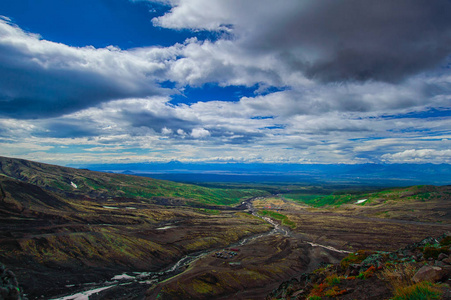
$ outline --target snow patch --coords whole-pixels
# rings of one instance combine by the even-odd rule
[[[114,276],[111,280],[128,280],[136,278],[134,277],[126,274],[126,273],[122,273],[124,274]]]
[[[61,298],[56,298],[52,300],[89,300],[89,296],[90,296],[99,292],[110,288],[114,286],[112,285],[110,286],[104,287],[86,291],[72,295],[63,297]]]
[[[176,227],[177,226],[163,226],[165,227],[156,228],[156,230],[164,230]]]
[[[103,206],[103,208],[112,209],[119,209],[119,207],[107,206]]]
[[[366,199],[362,199],[357,201],[356,200],[355,204],[360,204],[368,200]]]

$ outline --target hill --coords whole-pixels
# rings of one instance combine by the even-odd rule
[[[229,206],[246,198],[267,194],[257,190],[238,190],[212,189],[140,177],[80,170],[9,158],[0,158],[0,237],[0,261],[15,273],[25,292],[32,299],[56,295],[69,289],[67,285],[77,288],[79,283],[107,280],[124,271],[158,271],[163,270],[188,254],[216,247],[224,247],[245,237],[269,230],[269,225],[257,218],[250,217]]]
[[[62,195],[71,197],[78,196],[87,196],[98,199],[118,197],[131,198],[141,198],[146,201],[164,198],[173,200],[178,199],[187,204],[194,205],[231,205],[239,203],[241,199],[268,194],[259,190],[245,189],[229,189],[207,188],[194,185],[177,183],[168,181],[129,175],[100,172],[64,167],[19,159],[0,157],[0,174],[25,182]]]
[[[210,299],[215,298],[260,299],[284,281],[315,269],[322,263],[338,263],[348,252],[357,253],[366,249],[373,251],[392,251],[428,236],[438,236],[451,229],[450,201],[450,186],[419,186],[378,190],[338,190],[317,185],[272,185],[234,184],[230,190],[226,184],[214,184],[217,189],[129,175],[97,172],[0,157],[0,263],[16,274],[23,290],[29,299],[46,299],[78,293],[99,293],[92,299],[155,299],[158,295],[164,299]]]

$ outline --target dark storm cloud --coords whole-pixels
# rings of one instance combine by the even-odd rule
[[[132,127],[146,127],[160,133],[162,132],[163,128],[169,129],[175,132],[179,129],[181,129],[187,132],[191,131],[194,128],[199,124],[195,122],[181,119],[171,115],[159,115],[155,113],[149,111],[135,112],[129,112],[125,110],[122,113],[122,117],[130,122]]]
[[[144,87],[140,89],[129,91],[113,78],[104,77],[97,74],[88,72],[70,71],[47,70],[36,68],[13,69],[9,67],[5,61],[0,60],[0,115],[22,119],[53,117],[73,112],[88,107],[94,106],[102,102],[115,99],[137,96],[145,96],[156,92]]]
[[[98,129],[93,126],[87,126],[87,123],[80,123],[73,120],[67,120],[63,121],[52,121],[44,125],[45,131],[36,132],[33,134],[37,137],[65,138],[71,138],[92,137],[100,135],[101,133]],[[93,125],[92,122],[89,122]]]
[[[451,52],[451,2],[447,0],[430,1],[424,0],[373,1],[351,0],[338,1],[327,0],[325,1],[298,1],[298,8],[280,17],[265,21],[264,25],[242,40],[246,47],[267,51],[278,51],[280,56],[291,68],[302,70],[308,77],[326,82],[355,81],[372,80],[390,82],[398,82],[409,76],[438,66]]]

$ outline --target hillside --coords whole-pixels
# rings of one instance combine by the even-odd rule
[[[212,189],[140,177],[94,172],[0,157],[1,169],[0,190],[0,261],[15,273],[25,292],[32,299],[54,295],[68,289],[66,285],[105,280],[125,271],[158,271],[172,264],[187,254],[228,245],[245,237],[269,230],[269,225],[257,218],[251,218],[224,204],[232,204],[247,198],[266,193],[252,190],[238,190]]]
[[[117,197],[132,198],[141,198],[146,201],[164,198],[169,199],[178,199],[192,205],[200,204],[205,205],[231,205],[239,203],[241,199],[268,194],[262,191],[247,189],[223,189],[207,188],[193,185],[177,183],[168,181],[129,175],[99,172],[58,166],[12,158],[0,157],[0,173],[7,176],[69,197],[78,196],[87,196],[100,199]]]
[[[292,200],[298,203],[306,204],[319,209],[326,208],[331,212],[339,214],[350,214],[355,216],[381,218],[384,219],[394,219],[408,221],[437,223],[444,224],[451,224],[451,213],[449,208],[451,203],[451,185],[441,186],[420,185],[410,187],[385,189],[371,192],[347,191],[340,191],[326,195],[296,193],[298,194],[283,194],[284,199]]]
[[[407,201],[414,200],[424,202],[430,202],[451,196],[451,186],[441,186],[420,185],[401,188],[383,189],[378,191],[369,192],[351,191],[340,191],[327,195],[304,194],[300,193],[296,194],[286,194],[284,196],[292,200],[299,201],[316,207],[331,206],[339,206],[345,204],[353,204],[355,203],[363,205],[373,205],[382,203],[386,203],[390,201]]]
[[[315,269],[322,263],[337,263],[350,252],[367,251],[392,251],[428,236],[437,236],[451,230],[450,187],[420,186],[375,191],[333,190],[319,186],[267,186],[282,193],[275,195],[253,188],[251,184],[217,188],[210,188],[128,175],[97,172],[63,167],[9,158],[0,158],[0,263],[16,274],[22,292],[30,299],[48,299],[81,293],[93,293],[90,299],[180,299],[210,299],[214,298],[261,299],[284,281]]]
[[[350,254],[342,259],[340,263],[324,265],[310,273],[305,273],[301,275],[283,283],[266,297],[267,300],[284,299],[307,299],[311,300],[332,299],[340,299],[344,300],[359,299],[375,300],[384,299],[402,300],[417,299],[450,299],[451,291],[449,284],[451,277],[451,264],[450,251],[451,237],[449,233],[436,238],[429,237],[419,242],[410,244],[405,247],[392,252],[385,252],[365,250]]]

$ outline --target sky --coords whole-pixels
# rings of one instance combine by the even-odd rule
[[[158,0],[1,0],[0,8],[0,155],[65,165],[80,163],[193,162],[284,163],[307,164],[417,163],[451,164],[451,0],[406,0],[392,1],[346,0],[281,0]]]

